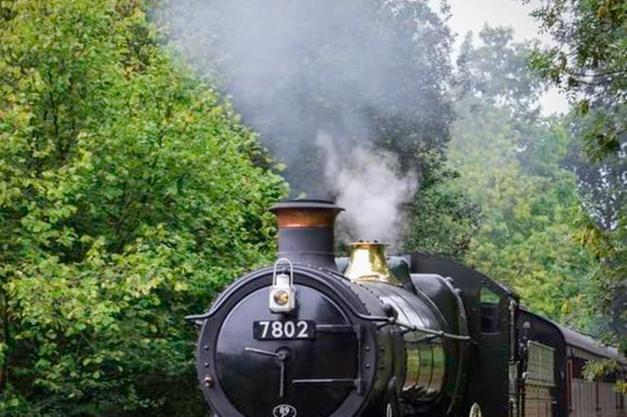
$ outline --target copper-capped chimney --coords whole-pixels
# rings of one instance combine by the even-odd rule
[[[334,247],[334,227],[336,216],[343,210],[332,202],[323,200],[306,200],[290,200],[284,201],[272,207],[271,211],[276,215],[278,226],[278,249],[280,258],[286,258],[295,263],[324,267],[329,269],[336,270]]]

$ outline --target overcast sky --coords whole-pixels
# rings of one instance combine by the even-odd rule
[[[539,33],[537,23],[529,14],[533,9],[533,5],[523,4],[522,0],[449,0],[452,16],[450,22],[451,28],[458,34],[457,45],[462,41],[466,32],[471,31],[477,34],[486,23],[492,26],[508,26],[513,28],[515,39],[519,41],[536,38],[548,42],[548,37]],[[549,114],[556,112],[565,112],[568,107],[566,99],[555,90],[550,90],[544,97],[542,101],[544,113]]]
[[[465,33],[470,30],[477,33],[487,21],[491,26],[510,26],[514,28],[517,40],[536,38],[540,37],[537,24],[529,14],[534,8],[527,4],[523,4],[521,0],[449,0],[452,8],[452,17],[450,23],[454,30],[460,34],[462,38]]]

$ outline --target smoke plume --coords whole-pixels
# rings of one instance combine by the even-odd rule
[[[344,0],[340,1],[298,0],[171,0],[160,19],[165,20],[170,29],[171,40],[186,59],[200,73],[219,83],[247,124],[253,127],[276,159],[286,165],[285,175],[291,185],[293,196],[304,195],[310,198],[333,198],[348,211],[341,217],[355,238],[392,240],[396,238],[403,205],[413,198],[420,176],[420,166],[414,158],[410,144],[432,140],[435,135],[447,135],[446,103],[441,100],[442,76],[448,69],[448,34],[440,16],[429,8],[426,2],[407,0]],[[405,148],[408,154],[403,158],[397,150]]]
[[[399,174],[400,167],[397,158],[389,152],[369,148],[364,145],[355,148],[347,161],[341,161],[334,146],[332,137],[321,132],[318,137],[318,145],[324,152],[326,165],[325,170],[326,179],[337,196],[337,204],[346,209],[346,213],[343,219],[344,223],[345,239],[377,240],[394,243],[404,219],[400,209],[416,191],[417,179],[414,173]]]

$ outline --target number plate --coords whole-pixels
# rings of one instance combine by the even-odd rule
[[[253,324],[253,335],[256,340],[292,340],[315,339],[315,322],[302,320],[298,321],[289,320],[287,321],[255,321]]]

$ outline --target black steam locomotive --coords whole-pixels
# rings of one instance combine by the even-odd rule
[[[411,417],[421,416],[520,417],[625,417],[625,398],[613,390],[614,383],[627,374],[627,360],[612,349],[523,309],[516,294],[474,270],[451,261],[420,253],[386,258],[381,244],[374,242],[355,242],[350,258],[334,258],[334,221],[341,209],[327,201],[301,200],[283,202],[273,208],[279,224],[279,258],[272,267],[256,270],[233,283],[218,297],[208,313],[187,318],[201,327],[197,356],[197,370],[204,395],[215,415],[222,417]],[[612,358],[620,365],[614,374],[598,381],[586,382],[581,375],[586,360]]]

